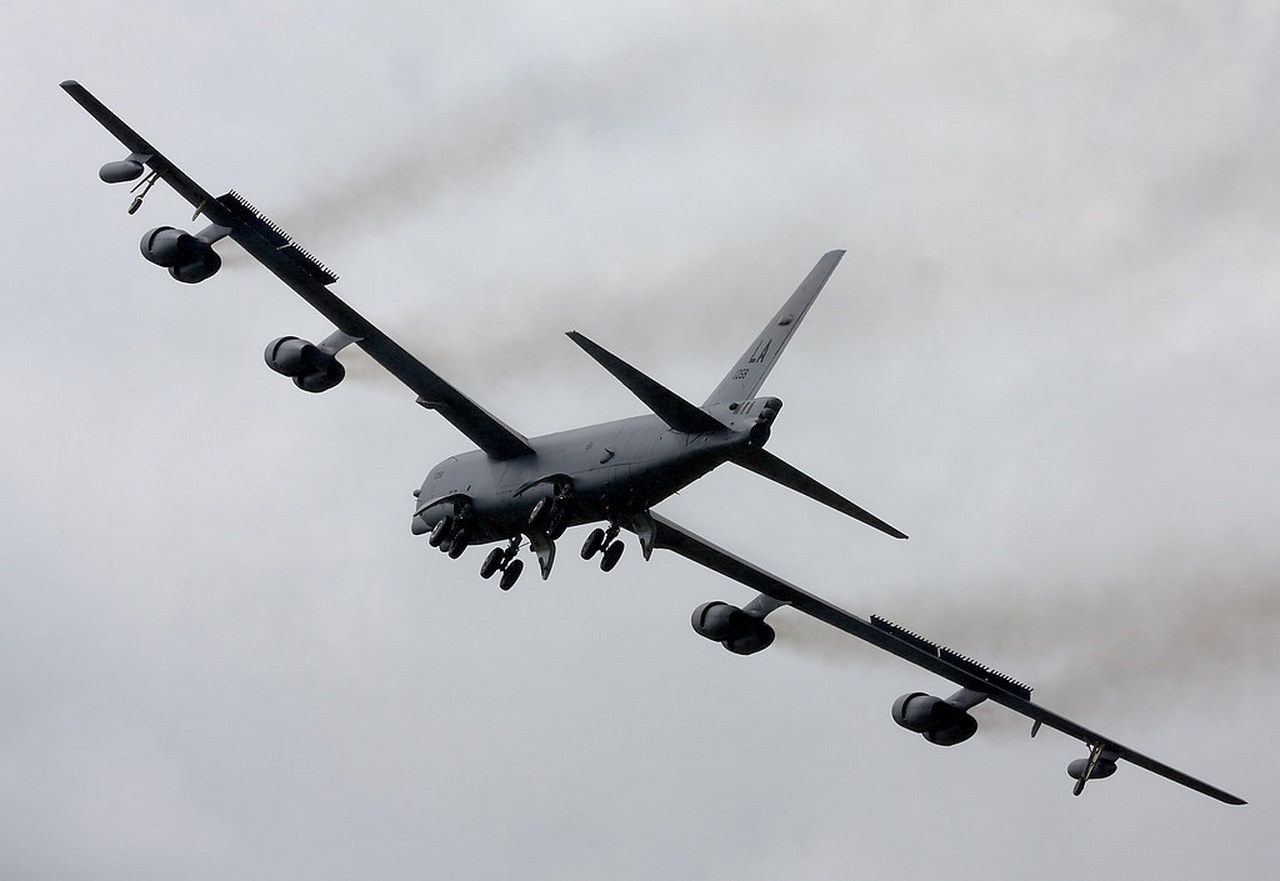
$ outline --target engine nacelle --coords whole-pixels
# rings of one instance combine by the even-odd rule
[[[210,242],[186,232],[172,227],[163,226],[151,230],[142,237],[140,244],[141,253],[148,261],[167,268],[174,279],[185,283],[197,283],[214,275],[221,268],[221,259]]]
[[[263,352],[267,364],[273,371],[292,378],[297,387],[309,392],[318,393],[333,388],[345,378],[345,368],[333,354],[308,341],[291,336],[285,336],[272,341]]]
[[[923,735],[926,740],[939,746],[952,746],[969,739],[976,733],[978,726],[977,720],[965,709],[936,696],[916,692],[903,695],[896,700],[891,711],[893,720],[903,728]]]
[[[694,610],[691,621],[693,630],[705,638],[719,642],[728,650],[737,654],[746,655],[766,649],[774,640],[776,631],[761,617],[751,615],[739,608],[724,602],[712,601],[701,605]]]

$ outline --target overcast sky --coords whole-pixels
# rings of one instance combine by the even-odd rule
[[[475,3],[17,3],[0,10],[0,159],[6,167],[0,473],[0,875],[16,879],[595,879],[1272,877],[1280,870],[1274,730],[1280,723],[1280,472],[1280,5],[1260,2],[894,3],[479,2]],[[133,218],[126,191],[99,183],[95,170],[124,151],[56,85],[76,77],[209,190],[239,190],[339,273],[338,293],[485,406],[529,436],[639,412],[639,403],[560,334],[575,327],[693,400],[701,400],[823,251],[849,252],[763,391],[786,401],[770,448],[912,535],[900,543],[729,465],[662,505],[663,514],[854,612],[890,617],[1035,686],[1037,701],[1250,800],[1231,809],[1130,766],[1073,800],[1064,767],[1082,747],[985,706],[978,738],[941,750],[892,725],[888,708],[903,691],[949,692],[948,683],[783,611],[774,648],[744,659],[696,637],[687,618],[701,601],[750,599],[743,588],[664,553],[645,564],[634,545],[610,575],[577,559],[574,530],[549,583],[527,575],[509,595],[478,578],[479,550],[453,562],[408,533],[413,490],[432,464],[469,443],[354,352],[345,385],[308,396],[262,366],[261,348],[279,334],[324,337],[325,321],[228,242],[224,271],[199,287],[180,286],[137,254],[149,227],[188,224],[190,208],[159,186]]]

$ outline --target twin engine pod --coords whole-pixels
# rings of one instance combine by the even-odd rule
[[[339,384],[345,376],[345,369],[332,352],[323,347],[293,336],[285,336],[272,341],[263,352],[267,364],[273,371],[292,378],[296,386],[305,391],[317,393],[329,390]]]
[[[142,237],[140,244],[141,253],[150,262],[168,268],[172,277],[181,282],[192,284],[206,280],[220,269],[222,261],[212,245],[212,241],[203,235],[198,236],[166,225],[151,230]]]
[[[925,740],[940,746],[953,746],[971,738],[978,731],[978,722],[967,710],[965,706],[934,696],[918,692],[903,695],[896,700],[892,708],[892,718],[899,725],[907,730],[922,734]]]
[[[694,631],[708,639],[719,642],[729,651],[742,655],[749,655],[767,648],[775,639],[775,630],[761,617],[752,615],[737,607],[721,601],[713,601],[702,604],[694,610],[691,621]]]

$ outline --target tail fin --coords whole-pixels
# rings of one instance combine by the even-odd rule
[[[707,399],[703,407],[718,403],[739,402],[754,397],[778,359],[790,338],[845,253],[843,250],[833,250],[823,256],[800,285]]]

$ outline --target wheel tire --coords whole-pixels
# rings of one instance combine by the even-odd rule
[[[528,525],[531,530],[536,530],[540,529],[544,521],[548,519],[553,503],[552,499],[542,498],[536,502],[528,518]]]
[[[549,539],[553,541],[558,540],[564,533],[568,525],[569,517],[569,511],[564,503],[555,503],[547,519],[546,530]]]
[[[515,559],[510,562],[505,570],[499,583],[500,588],[504,591],[510,590],[514,585],[522,572],[524,567],[523,561],[519,559]]]
[[[452,537],[450,541],[450,546],[447,552],[450,559],[458,559],[467,548],[469,544],[469,537],[464,529],[458,529]]]
[[[605,536],[605,531],[601,528],[595,528],[589,534],[584,542],[581,551],[581,557],[585,560],[589,560],[598,553],[603,545]]]
[[[453,517],[446,516],[435,524],[430,533],[428,539],[429,546],[439,548],[449,535],[453,527]]]
[[[484,579],[488,580],[500,569],[505,558],[505,551],[501,548],[494,548],[489,553],[482,564],[480,570],[480,576]]]
[[[601,570],[605,572],[611,571],[617,564],[626,546],[623,542],[615,540],[605,549],[601,559],[600,566]]]

